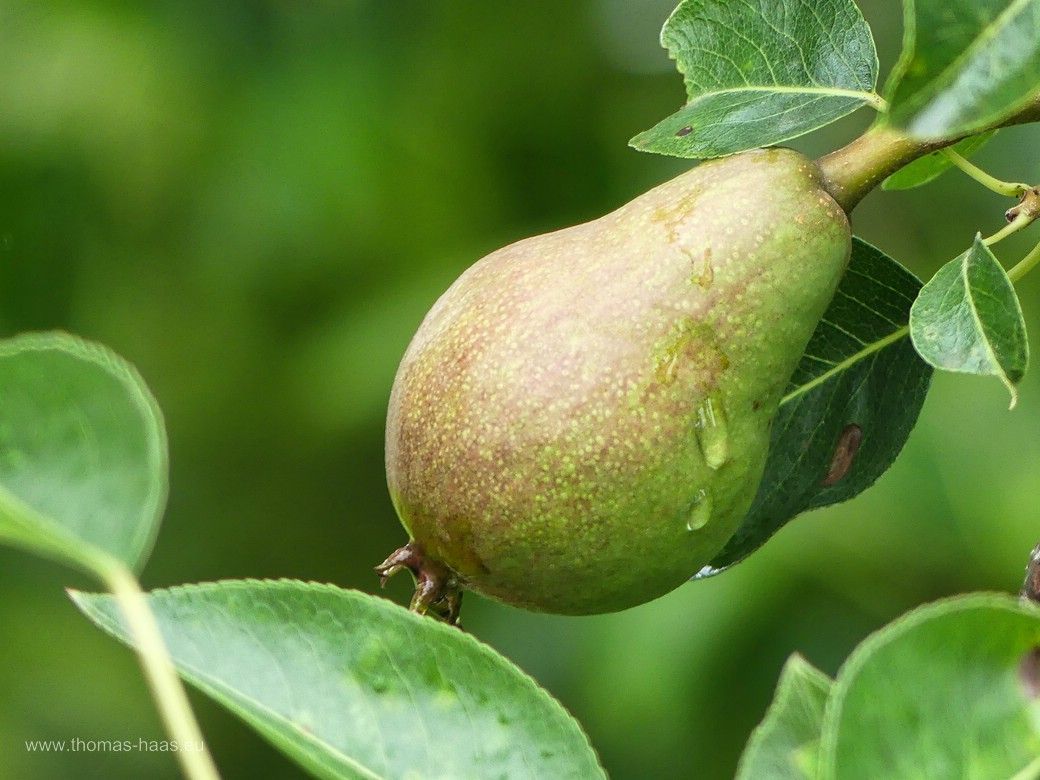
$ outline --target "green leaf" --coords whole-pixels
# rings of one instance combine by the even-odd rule
[[[661,39],[684,78],[689,101],[681,110],[631,140],[631,145],[640,150],[689,158],[713,158],[794,138],[843,117],[865,104],[879,105],[876,93],[877,57],[870,29],[852,0],[740,0],[683,0],[662,28]]]
[[[323,778],[490,777],[599,778],[606,777],[578,724],[551,697],[511,663],[466,633],[372,596],[327,585],[286,581],[230,581],[153,591],[147,598],[178,670],[185,679],[238,715],[281,751],[315,775]],[[73,599],[89,618],[124,643],[129,639],[117,605],[110,596],[76,593]]]
[[[932,139],[952,137],[999,123],[1035,99],[1040,91],[1040,0],[904,0],[905,31],[903,52],[887,84],[886,93],[890,106],[889,121],[908,130],[914,136]]]
[[[1024,375],[1028,364],[1029,350],[1024,319],[1014,287],[1000,263],[977,234],[973,247],[942,267],[921,291],[911,310],[910,327],[914,346],[923,359],[933,366],[949,371],[999,377],[1011,394],[1011,409],[1017,402],[1017,384]]]
[[[756,780],[760,778],[800,780],[809,776],[804,767],[805,760],[803,754],[807,747],[814,749],[820,738],[824,706],[833,682],[797,654],[791,656],[783,668],[774,698],[761,724],[755,729],[741,758],[737,774],[738,780]]]
[[[881,186],[886,190],[902,190],[911,189],[929,183],[947,171],[953,164],[943,151],[939,150],[931,153],[912,162],[887,178]],[[997,131],[993,130],[966,138],[950,148],[964,157],[969,158],[990,140]]]
[[[1037,649],[1040,644],[1040,611],[1007,595],[981,594],[947,600],[917,609],[869,637],[856,649],[839,672],[826,708],[819,754],[821,779],[872,778],[919,780],[957,778],[1012,778],[1031,764],[1033,770],[1020,777],[1036,777],[1040,752],[1040,711],[1037,704]]]
[[[813,335],[781,401],[774,423],[766,467],[750,512],[726,546],[696,577],[712,576],[746,557],[800,512],[850,499],[872,485],[894,462],[914,426],[929,387],[932,371],[916,354],[906,334],[910,307],[922,285],[913,274],[872,246],[855,237],[848,268],[832,302]]]
[[[167,486],[167,440],[159,407],[135,369],[108,349],[62,333],[25,334],[0,342],[0,491],[0,540],[98,572],[113,558],[132,568],[139,568],[147,557],[164,509]]]

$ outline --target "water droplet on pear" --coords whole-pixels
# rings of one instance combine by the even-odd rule
[[[686,529],[691,532],[700,530],[706,526],[711,518],[713,506],[713,498],[711,492],[706,488],[701,488],[695,495],[693,499],[684,511]]]
[[[706,463],[712,470],[717,470],[729,460],[729,440],[727,422],[723,406],[719,400],[709,396],[703,403],[698,406],[696,414],[695,427],[699,444]]]

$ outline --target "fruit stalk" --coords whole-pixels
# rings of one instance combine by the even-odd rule
[[[826,190],[848,215],[864,197],[892,173],[919,158],[957,143],[969,134],[961,134],[939,139],[916,139],[889,125],[879,124],[872,127],[845,147],[825,155],[817,160]],[[975,134],[1018,124],[1040,121],[1040,97],[1033,100],[1020,111],[1007,119],[988,127],[979,128],[970,134]]]

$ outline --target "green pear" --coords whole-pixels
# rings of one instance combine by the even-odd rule
[[[432,307],[407,350],[393,386],[386,431],[386,465],[391,498],[413,543],[378,569],[385,575],[407,566],[419,575],[418,607],[446,599],[445,581],[521,607],[564,614],[599,613],[627,608],[668,593],[705,565],[732,536],[752,502],[766,462],[771,426],[781,394],[842,275],[851,249],[847,216],[824,189],[816,164],[790,149],[766,149],[704,163],[594,221],[514,243],[485,257],[466,271]]]

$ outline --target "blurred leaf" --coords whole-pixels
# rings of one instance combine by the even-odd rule
[[[783,668],[774,698],[764,719],[752,734],[739,764],[737,775],[738,780],[756,780],[760,778],[801,780],[809,775],[802,768],[802,754],[807,745],[815,746],[820,737],[824,706],[832,684],[831,680],[798,655],[792,655]]]
[[[826,125],[868,103],[876,104],[877,57],[870,29],[852,0],[820,0],[811,4],[800,0],[753,0],[737,3],[726,0],[684,0],[666,21],[660,37],[684,78],[689,101],[684,108],[631,140],[636,149],[687,158],[712,158],[778,143]]]
[[[1014,287],[1000,263],[977,234],[972,248],[942,267],[920,292],[911,310],[910,319],[911,336],[914,346],[923,359],[933,366],[949,371],[999,377],[1011,394],[1011,408],[1017,403],[1017,384],[1025,374],[1030,354],[1022,311]]]
[[[841,668],[826,707],[820,753],[820,777],[826,780],[846,778],[928,779],[967,778],[1032,778],[1040,771],[1040,736],[1036,695],[1040,639],[1040,614],[1035,606],[1004,595],[978,593],[921,607],[872,635],[860,645]],[[1017,774],[1029,765],[1033,772]]]
[[[0,502],[0,539],[98,572],[111,557],[134,569],[143,565],[160,522],[167,491],[167,446],[161,411],[135,368],[106,348],[62,333],[26,334],[0,342]]]
[[[288,581],[228,581],[152,592],[148,598],[175,663],[184,678],[238,715],[280,750],[314,774],[324,778],[475,777],[529,777],[582,778],[605,777],[595,755],[577,723],[549,695],[503,657],[460,630],[414,614],[386,600],[332,586]],[[73,599],[89,618],[123,642],[129,641],[117,605],[110,596],[76,593]]]
[[[748,556],[792,518],[805,511],[850,499],[872,485],[895,461],[916,421],[929,387],[932,370],[918,357],[906,336],[910,307],[922,285],[914,275],[874,247],[854,237],[850,263],[831,304],[814,333],[789,384],[774,421],[767,464],[752,507],[740,527],[717,557],[695,577],[712,576]]]
[[[939,138],[955,136],[998,123],[1037,97],[1040,83],[1040,0],[904,0],[904,50],[885,88],[890,105],[889,120],[920,138]]]
[[[941,150],[931,153],[912,162],[884,180],[882,188],[886,190],[902,190],[911,189],[929,183],[947,171],[953,164],[945,153]],[[952,146],[952,150],[967,158],[971,156],[989,141],[997,131],[993,130],[966,138]]]

